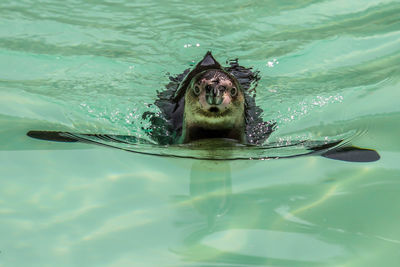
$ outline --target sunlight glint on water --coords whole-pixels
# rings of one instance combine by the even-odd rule
[[[395,204],[399,202],[400,112],[400,70],[400,4],[396,1],[270,1],[256,4],[252,1],[217,2],[213,1],[63,1],[20,1],[2,0],[0,7],[0,266],[340,266],[397,266],[400,259],[399,210]],[[153,103],[157,92],[167,84],[169,75],[176,75],[193,66],[210,49],[220,63],[239,57],[239,64],[259,70],[262,78],[257,88],[257,104],[264,109],[263,119],[276,121],[278,127],[267,142],[287,142],[293,140],[334,140],[339,137],[351,141],[352,145],[374,149],[380,153],[381,159],[374,163],[348,163],[317,157],[307,157],[279,160],[202,161],[142,155],[84,144],[54,143],[30,139],[25,135],[28,130],[45,130],[132,135],[151,141],[145,130],[150,122],[141,120],[143,112],[157,110]],[[157,147],[157,153],[201,153],[194,150]],[[138,144],[134,149],[145,150],[151,148]]]

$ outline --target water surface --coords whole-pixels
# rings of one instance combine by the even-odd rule
[[[13,1],[3,0],[0,7],[0,266],[178,266],[396,266],[400,260],[399,208],[400,170],[398,164],[400,156],[400,108],[398,104],[400,79],[400,3],[396,1],[270,1],[255,4],[251,1],[214,2],[152,1]],[[277,121],[278,128],[270,137],[269,142],[297,140],[331,140],[342,137],[357,146],[378,150],[382,159],[373,163],[349,163],[314,157],[271,160],[205,161],[141,155],[92,145],[52,143],[28,138],[25,133],[30,130],[53,130],[92,133],[127,134],[150,140],[144,129],[150,123],[140,119],[144,111],[157,111],[153,104],[156,93],[168,83],[168,76],[178,74],[195,64],[209,49],[221,63],[239,57],[239,63],[259,71],[262,78],[257,88],[257,104],[264,109],[263,119]]]

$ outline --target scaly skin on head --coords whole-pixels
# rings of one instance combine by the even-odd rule
[[[186,143],[195,140],[207,138],[227,138],[234,139],[241,143],[245,142],[244,96],[241,87],[235,78],[221,70],[211,69],[203,72],[195,76],[191,81],[185,93],[185,102],[183,130],[180,143]]]

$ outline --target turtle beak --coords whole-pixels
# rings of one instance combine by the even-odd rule
[[[207,90],[206,88],[206,100],[209,105],[220,105],[223,101],[224,90],[222,90],[216,86],[209,86],[211,87]]]

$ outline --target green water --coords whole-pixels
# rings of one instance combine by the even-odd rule
[[[398,266],[400,261],[400,193],[400,104],[400,3],[396,1],[244,1],[50,1],[18,1],[2,0],[0,4],[0,266],[312,266]],[[257,88],[257,104],[264,108],[264,120],[275,120],[279,128],[270,136],[270,142],[305,139],[331,140],[341,136],[354,145],[378,150],[382,159],[373,163],[348,163],[316,157],[270,160],[224,161],[218,162],[148,156],[91,145],[54,143],[30,139],[25,135],[28,130],[56,130],[91,133],[129,134],[148,139],[142,128],[149,124],[141,119],[142,112],[155,110],[155,106],[148,106],[168,81],[168,73],[177,74],[196,63],[209,49],[221,63],[228,59],[239,58],[239,63],[259,70],[262,78]]]

